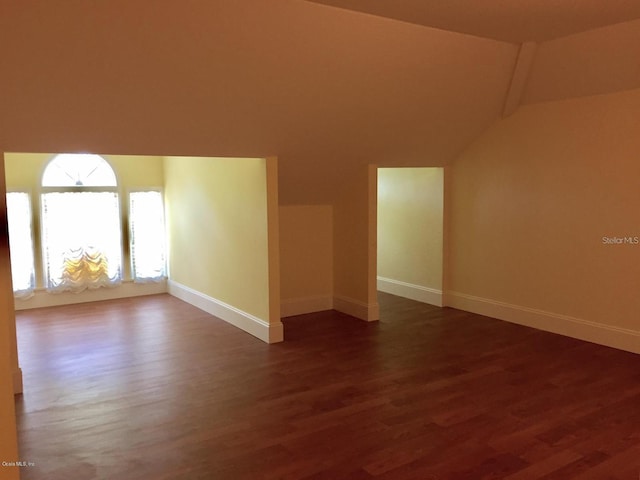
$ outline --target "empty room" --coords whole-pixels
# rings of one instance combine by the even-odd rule
[[[640,3],[626,1],[556,2],[552,0],[448,2],[425,0],[265,0],[58,2],[5,0],[0,7],[0,227],[0,479],[463,479],[636,479],[640,471],[639,359],[640,347],[640,188]],[[81,250],[82,269],[74,269],[64,237],[88,224],[92,243],[113,241],[98,253]],[[412,209],[410,215],[398,214],[381,203],[379,190],[392,170],[405,174],[397,191]],[[424,226],[426,194],[417,178],[427,169],[438,173],[438,226]],[[71,170],[54,162],[57,155],[84,155],[86,162]],[[387,239],[398,233],[419,233],[408,247],[389,247]],[[75,218],[76,207],[96,198],[94,218]],[[135,210],[136,200],[153,199],[156,210]],[[75,288],[90,271],[102,280]]]

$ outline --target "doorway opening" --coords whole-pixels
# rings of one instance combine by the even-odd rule
[[[444,169],[440,167],[423,167],[417,168],[402,167],[398,168],[378,168],[377,197],[377,290],[437,306],[443,306],[444,192]]]

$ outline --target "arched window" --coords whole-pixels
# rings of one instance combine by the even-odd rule
[[[59,154],[50,161],[45,169],[42,180],[42,187],[116,187],[117,183],[115,174],[112,168],[105,159],[98,155],[90,154]]]
[[[60,154],[53,158],[46,167],[42,179],[42,233],[46,286],[48,291],[81,291],[86,289],[120,284],[122,276],[121,220],[116,175],[106,160],[98,155],[82,154]]]

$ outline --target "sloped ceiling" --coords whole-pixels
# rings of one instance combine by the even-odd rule
[[[307,0],[314,2],[371,14],[411,23],[515,43],[530,41],[540,42],[604,26],[640,18],[640,2],[636,0]]]
[[[97,153],[226,156],[278,156],[280,160],[280,190],[282,203],[315,203],[330,200],[332,188],[354,164],[378,163],[384,165],[441,165],[447,163],[500,114],[518,49],[515,45],[397,22],[298,0],[172,1],[132,2],[128,0],[44,2],[4,1],[0,7],[0,150],[20,152],[92,151]]]

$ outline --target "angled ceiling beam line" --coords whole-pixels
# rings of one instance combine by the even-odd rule
[[[516,62],[514,68],[509,88],[506,95],[503,110],[502,117],[505,118],[513,114],[517,109],[520,106],[529,77],[534,60],[537,44],[534,42],[526,42],[521,44]]]

